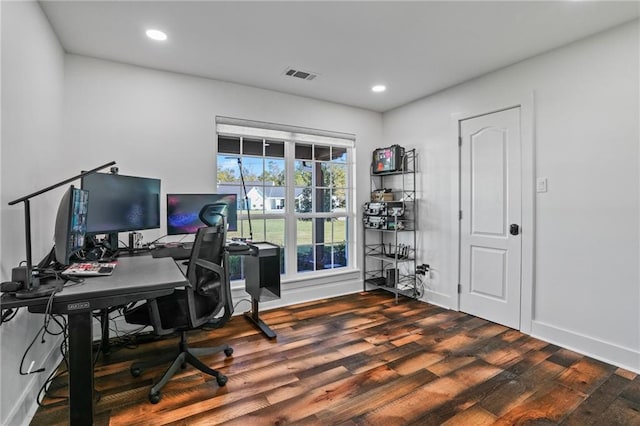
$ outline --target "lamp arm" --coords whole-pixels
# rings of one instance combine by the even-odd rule
[[[117,163],[114,161],[112,161],[103,165],[82,173],[76,176],[66,179],[65,180],[40,190],[28,195],[19,198],[8,203],[8,205],[14,205],[20,202],[22,202],[41,194],[49,191],[90,174],[94,173],[100,170],[113,165]]]

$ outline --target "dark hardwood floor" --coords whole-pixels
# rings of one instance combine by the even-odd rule
[[[261,317],[278,333],[277,340],[270,341],[257,332],[242,316],[236,316],[223,329],[190,333],[190,343],[195,347],[229,342],[236,351],[230,359],[219,353],[204,360],[230,377],[227,386],[220,388],[214,379],[190,367],[176,375],[163,390],[161,400],[156,406],[147,401],[148,387],[167,368],[166,364],[147,370],[139,378],[130,377],[129,366],[132,360],[151,358],[158,353],[173,350],[178,341],[175,337],[138,345],[134,348],[117,348],[107,357],[99,356],[95,371],[95,386],[101,397],[96,406],[95,424],[263,425],[278,424],[354,425],[359,424],[386,425],[514,425],[640,425],[640,377],[633,373],[536,339],[513,330],[475,317],[404,298],[397,305],[390,293],[375,291],[302,304],[260,313]],[[67,401],[48,398],[33,419],[32,425],[66,424],[69,419]],[[63,373],[52,386],[50,393],[60,395],[66,393],[66,377]]]

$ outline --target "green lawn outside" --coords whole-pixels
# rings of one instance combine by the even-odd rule
[[[265,240],[283,246],[284,240],[285,219],[252,219],[253,237],[255,241]],[[334,238],[338,243],[347,240],[346,229],[347,220],[334,220],[329,222],[325,221],[324,242],[332,242],[331,234],[333,225]],[[297,241],[298,245],[307,245],[312,243],[312,220],[299,220],[297,228]],[[238,232],[229,232],[227,237],[241,237],[240,230],[244,226],[244,237],[249,237],[248,226],[248,221],[244,220],[238,220]],[[265,224],[266,226],[266,235],[265,232]]]

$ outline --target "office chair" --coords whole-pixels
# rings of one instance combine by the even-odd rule
[[[228,254],[224,249],[226,239],[225,222],[223,217],[219,225],[200,228],[196,235],[186,275],[190,285],[182,289],[177,289],[173,294],[150,300],[126,310],[124,316],[128,323],[153,326],[156,335],[166,335],[176,331],[180,333],[179,352],[177,356],[163,357],[159,361],[174,359],[172,363],[160,379],[149,391],[149,401],[154,404],[160,401],[162,388],[180,368],[185,368],[188,363],[203,372],[215,377],[219,386],[225,386],[228,377],[210,368],[196,357],[222,352],[228,357],[232,355],[233,349],[227,345],[207,348],[190,348],[187,344],[187,332],[205,325],[216,328],[224,325],[231,317],[233,310],[227,266],[228,262]],[[133,376],[138,377],[145,366],[159,364],[158,360],[151,363],[137,362],[131,365],[130,371]],[[218,316],[223,308],[223,316]]]

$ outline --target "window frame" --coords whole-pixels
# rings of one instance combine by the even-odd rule
[[[282,213],[267,212],[264,207],[259,215],[251,211],[252,225],[257,219],[262,221],[272,218],[284,219],[285,271],[281,278],[284,282],[328,276],[355,271],[357,263],[357,254],[355,242],[356,236],[355,181],[354,171],[355,157],[355,136],[351,135],[296,127],[275,125],[271,123],[258,123],[266,127],[261,128],[256,126],[255,122],[224,118],[220,120],[217,116],[215,152],[216,172],[218,167],[218,156],[224,155],[244,157],[256,155],[242,154],[242,142],[245,138],[253,140],[262,138],[263,142],[262,162],[269,158],[265,152],[264,145],[265,141],[284,141],[285,187],[285,207]],[[345,193],[345,207],[343,212],[316,212],[314,207],[311,212],[296,212],[295,205],[295,147],[296,143],[319,145],[325,147],[337,147],[345,150],[346,158],[344,164],[346,175],[346,182]],[[334,219],[345,218],[344,250],[346,251],[346,265],[342,267],[307,271],[298,271],[297,226],[298,218],[307,218],[311,220],[329,218]],[[240,138],[240,153],[220,153],[218,141],[220,137]],[[238,209],[238,222],[247,220],[246,210]],[[312,248],[315,266],[316,237],[313,231],[312,236]],[[334,229],[332,220],[331,240],[325,243],[332,246],[341,242],[334,242]],[[254,234],[254,241],[260,241],[262,236],[258,237]],[[226,120],[233,120],[234,124],[228,124]],[[249,123],[252,126],[237,125]],[[331,156],[326,162],[331,163]],[[313,158],[314,163],[320,161]],[[316,186],[312,185],[312,192]]]

